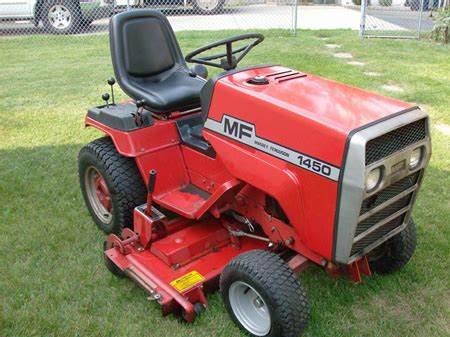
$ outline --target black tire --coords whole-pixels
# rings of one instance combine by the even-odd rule
[[[99,228],[107,234],[111,233],[120,234],[124,227],[132,228],[133,220],[133,211],[136,206],[143,204],[146,200],[146,188],[133,158],[124,157],[118,153],[111,139],[106,137],[95,140],[81,149],[78,158],[80,186],[84,199],[92,217]],[[102,221],[93,208],[89,199],[86,188],[87,180],[86,175],[87,169],[95,168],[105,180],[111,196],[111,218],[109,222]]]
[[[230,302],[230,289],[236,282],[238,284],[243,282],[253,288],[261,296],[264,303],[267,307],[270,315],[270,331],[266,333],[262,331],[262,336],[279,337],[298,337],[306,327],[310,317],[310,306],[304,289],[294,275],[292,271],[278,255],[267,251],[259,250],[254,250],[237,256],[226,266],[221,275],[220,282],[220,288],[225,307],[235,323],[243,330],[251,336],[261,336],[261,334],[256,335],[246,328],[237,317]]]
[[[194,12],[194,14],[207,15],[209,15],[216,14],[222,11],[225,1],[226,0],[217,0],[217,3],[210,8],[205,6],[200,3],[201,0],[192,0],[192,4]]]
[[[41,18],[46,31],[55,34],[67,34],[74,33],[80,26],[82,20],[82,16],[78,1],[64,0],[45,0],[42,9],[42,14]],[[70,20],[63,20],[59,21],[50,19],[51,13],[55,13],[57,12],[63,14],[68,18],[70,15]],[[60,10],[55,10],[58,8]]]
[[[416,246],[416,226],[412,218],[405,229],[374,250],[369,256],[369,263],[372,270],[377,273],[382,275],[385,274],[390,274],[403,268],[410,260],[414,253]]]
[[[110,272],[114,275],[120,278],[123,278],[127,275],[116,265],[115,265],[105,253],[105,252],[107,248],[107,243],[105,240],[103,247],[103,253],[104,261],[105,265]]]

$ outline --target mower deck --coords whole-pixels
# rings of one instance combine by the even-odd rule
[[[106,256],[129,277],[149,293],[149,299],[157,300],[162,306],[162,311],[165,315],[178,310],[181,305],[184,318],[188,321],[192,321],[195,316],[194,306],[198,303],[206,307],[207,303],[204,291],[208,291],[217,288],[218,277],[228,262],[236,256],[244,252],[255,249],[263,249],[267,246],[265,242],[246,237],[239,239],[239,245],[230,240],[230,235],[219,220],[211,218],[203,221],[193,222],[186,227],[154,242],[146,249],[140,245],[137,234],[133,240],[132,231],[127,231],[129,240],[123,239],[124,245],[119,248],[116,246],[105,251]]]

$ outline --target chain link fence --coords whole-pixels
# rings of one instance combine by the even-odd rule
[[[361,6],[361,24],[360,33],[362,37],[395,38],[419,38],[422,33],[430,33],[433,27],[433,16],[438,9],[448,6],[448,0],[363,0]]]
[[[150,8],[160,10],[167,16],[175,31],[190,30],[258,29],[295,29],[293,12],[296,5],[296,0],[20,0],[0,0],[0,36],[35,35],[46,35],[69,34],[74,35],[85,34],[99,34],[108,32],[109,18],[116,13],[139,8]]]

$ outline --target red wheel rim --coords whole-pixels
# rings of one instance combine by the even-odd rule
[[[111,212],[112,206],[111,200],[111,196],[105,180],[98,172],[95,173],[97,173],[94,181],[95,185],[95,191],[98,198],[100,202],[105,208],[108,212]]]
[[[85,184],[87,197],[90,205],[95,214],[103,223],[108,224],[112,221],[112,199],[111,194],[107,185],[106,181],[99,171],[94,167],[92,166],[87,168],[85,172]]]

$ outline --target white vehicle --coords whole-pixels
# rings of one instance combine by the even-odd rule
[[[193,9],[194,14],[200,14],[205,15],[212,14],[216,14],[221,12],[225,3],[225,0],[116,0],[115,2],[116,8],[121,9],[128,7],[139,7],[141,8],[148,7],[165,10],[163,9],[185,8],[189,8],[189,7]]]
[[[110,16],[113,11],[113,0],[0,0],[0,20],[10,20],[14,21],[21,20],[32,20],[37,27],[41,21],[47,31],[54,33],[70,33],[75,32],[77,28],[89,25],[95,20],[101,18]]]

